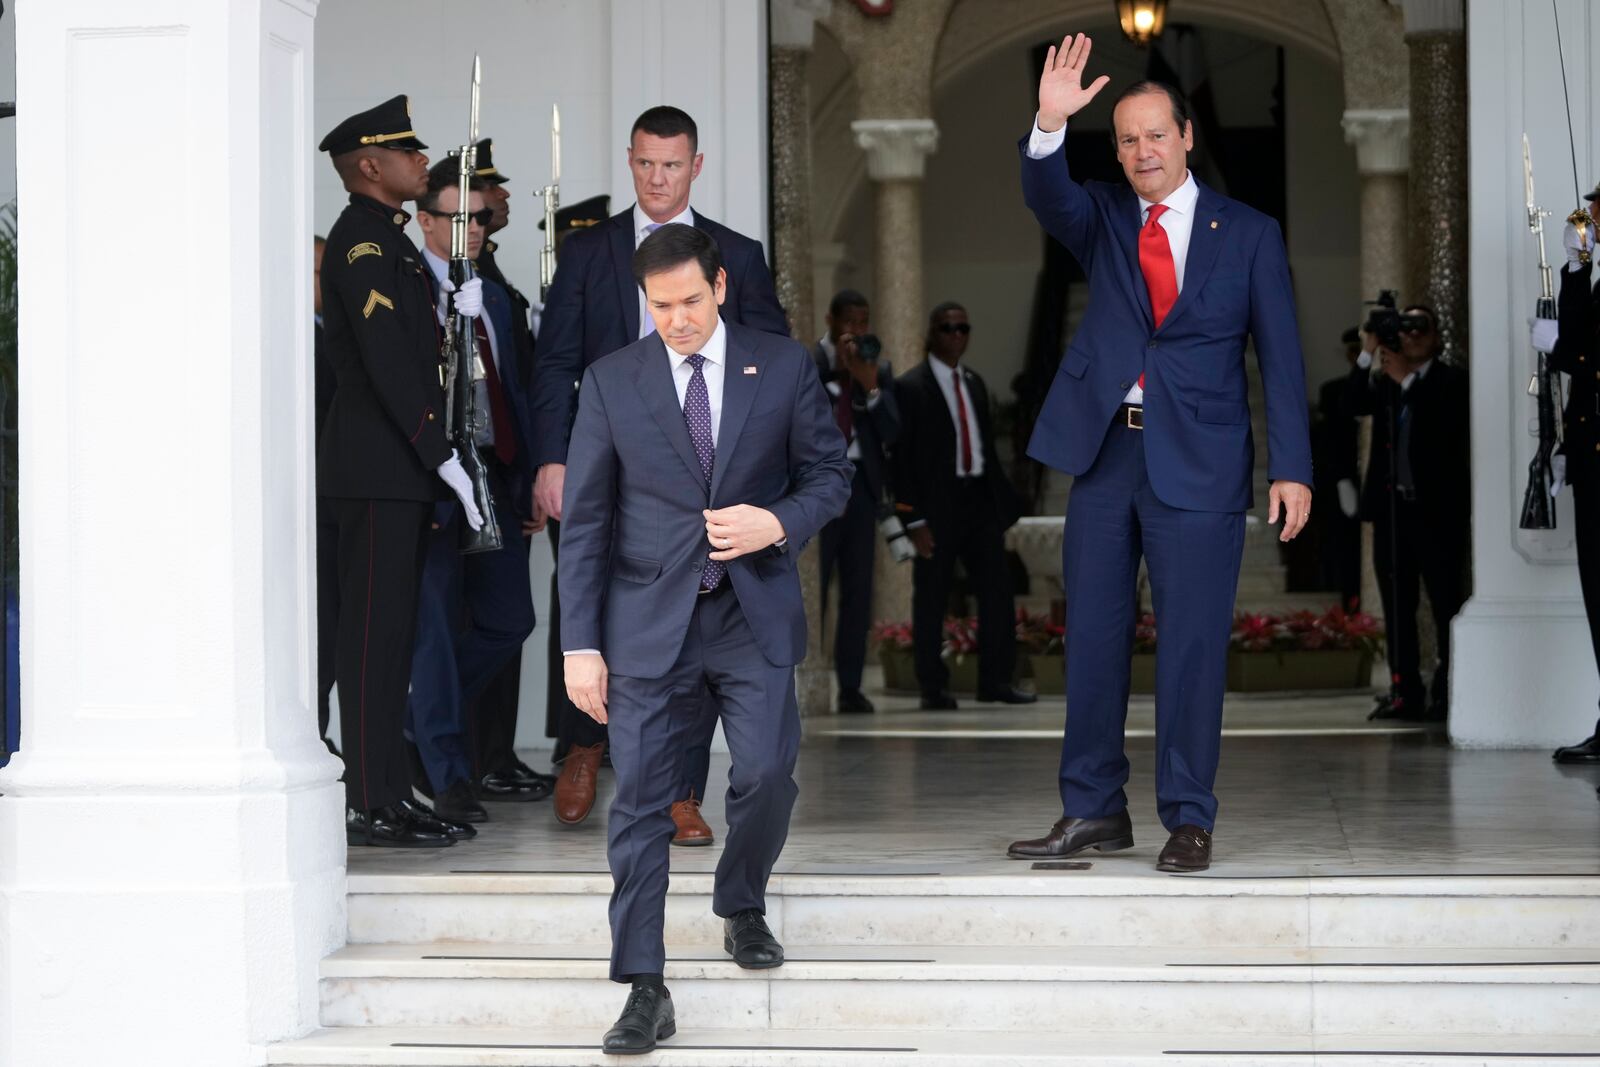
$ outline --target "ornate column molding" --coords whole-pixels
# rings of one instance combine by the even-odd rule
[[[1364,176],[1406,174],[1410,166],[1410,117],[1408,109],[1398,108],[1348,109],[1341,120],[1346,141],[1357,149],[1358,172]]]
[[[1402,6],[1406,34],[1437,32],[1465,32],[1465,14],[1463,0],[1403,0]]]
[[[857,143],[867,154],[869,176],[873,181],[921,180],[924,175],[926,157],[937,149],[939,132],[933,119],[862,119],[850,124]]]
[[[809,52],[813,47],[816,22],[826,16],[830,5],[828,0],[771,0],[769,12],[769,40],[771,48],[798,49]]]

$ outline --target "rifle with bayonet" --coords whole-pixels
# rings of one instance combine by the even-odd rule
[[[1538,446],[1531,460],[1519,526],[1527,531],[1556,529],[1556,513],[1550,490],[1553,480],[1552,460],[1561,445],[1560,398],[1562,388],[1560,372],[1552,368],[1548,353],[1535,350],[1535,371],[1527,388],[1527,393],[1535,398]],[[1535,317],[1554,320],[1557,314],[1552,270],[1547,260],[1542,221],[1551,214],[1536,205],[1529,144],[1525,132],[1522,139],[1527,223],[1537,242],[1541,292],[1536,304]]]
[[[546,302],[555,273],[557,250],[556,213],[559,208],[559,188],[561,169],[560,121],[559,105],[553,105],[551,125],[551,183],[534,193],[543,199],[544,211],[544,242],[540,256],[540,303]]]
[[[458,164],[458,203],[452,215],[449,278],[451,283],[442,350],[446,398],[445,432],[472,484],[474,501],[484,521],[476,532],[462,522],[460,550],[465,554],[499,550],[503,545],[485,465],[478,451],[477,436],[487,424],[489,414],[478,402],[477,383],[485,380],[486,370],[478,350],[473,320],[457,313],[454,294],[473,275],[468,249],[468,225],[470,188],[476,168],[481,66],[475,55],[471,83],[469,130],[466,142],[453,152]]]

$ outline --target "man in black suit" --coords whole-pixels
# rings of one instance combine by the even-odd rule
[[[1387,623],[1388,657],[1394,681],[1394,700],[1384,699],[1374,716],[1412,721],[1445,721],[1448,709],[1450,624],[1464,602],[1464,571],[1470,526],[1470,468],[1463,442],[1469,440],[1470,420],[1468,385],[1464,370],[1438,359],[1437,319],[1431,308],[1412,304],[1403,314],[1423,321],[1421,328],[1403,330],[1399,351],[1384,348],[1375,336],[1364,335],[1362,352],[1347,380],[1346,407],[1352,415],[1373,415],[1372,450],[1361,498],[1361,518],[1374,523],[1374,560]],[[1432,681],[1431,701],[1421,679],[1416,617],[1420,605],[1418,581],[1426,588],[1437,629],[1438,663]],[[1390,476],[1391,440],[1393,444],[1393,480]]]
[[[602,357],[650,334],[655,328],[631,269],[634,252],[645,237],[666,223],[688,223],[710,234],[717,244],[728,277],[722,315],[725,320],[788,337],[789,330],[760,244],[690,209],[690,187],[703,166],[694,119],[676,107],[658,106],[642,113],[631,128],[628,158],[637,200],[631,208],[568,238],[541,318],[534,371],[534,445],[532,459],[537,468],[535,505],[558,523],[561,518],[568,438],[576,409],[577,387],[585,369]],[[593,807],[597,776],[606,743],[606,730],[567,703],[556,747],[565,753],[555,795],[555,816],[568,825],[583,821]],[[711,832],[698,813],[698,803],[705,793],[714,716],[707,714],[684,759],[685,780],[682,798],[674,807],[679,844],[711,844]],[[553,545],[559,545],[559,533],[552,523]]]
[[[1322,383],[1318,391],[1317,420],[1313,427],[1315,495],[1338,500],[1338,508],[1321,508],[1313,519],[1319,527],[1324,587],[1339,589],[1341,607],[1350,612],[1360,607],[1361,553],[1360,547],[1358,429],[1357,421],[1346,409],[1347,371]],[[1347,365],[1353,366],[1362,346],[1358,327],[1351,327],[1342,337]]]
[[[348,844],[439,848],[455,841],[444,828],[410,805],[412,780],[402,736],[426,537],[435,502],[454,494],[474,529],[484,521],[473,501],[471,483],[444,432],[445,400],[439,377],[440,338],[432,293],[421,254],[403,230],[412,217],[399,206],[426,193],[428,161],[412,128],[405,96],[398,96],[341,122],[318,146],[329,155],[351,199],[328,234],[329,251],[322,270],[327,354],[337,382],[318,446],[317,491],[338,525],[339,614],[336,663],[345,769]],[[456,294],[458,310],[470,317],[481,312],[481,283],[467,280]]]
[[[1031,703],[1036,698],[1015,688],[1012,682],[1015,659],[1014,605],[1003,541],[1005,532],[1019,517],[1019,505],[998,456],[986,387],[979,376],[961,364],[972,331],[966,309],[951,301],[935,307],[930,316],[926,361],[894,381],[901,428],[894,452],[893,481],[896,503],[918,554],[913,571],[913,643],[923,709],[955,709],[957,705],[948,688],[949,673],[941,658],[944,618],[956,561],[961,561],[978,601],[979,644],[979,701],[1015,704]]]
[[[1569,223],[1563,232],[1567,263],[1561,274],[1557,322],[1535,320],[1533,327],[1533,347],[1551,353],[1551,368],[1571,376],[1564,418],[1562,449],[1557,461],[1555,493],[1563,483],[1572,485],[1577,562],[1583,599],[1596,658],[1600,663],[1600,341],[1596,332],[1600,322],[1600,293],[1592,283],[1593,229],[1580,236]],[[1600,764],[1600,721],[1594,732],[1582,742],[1557,749],[1552,758],[1566,764]],[[1590,215],[1600,214],[1600,183],[1587,197]]]
[[[844,514],[823,528],[819,542],[822,603],[825,614],[831,576],[837,566],[840,588],[833,658],[839,691],[837,708],[840,713],[873,713],[874,707],[861,690],[872,599],[872,583],[878,519],[886,485],[887,449],[893,445],[899,428],[898,408],[894,398],[892,367],[880,357],[878,340],[870,335],[869,306],[864,295],[848,288],[833,296],[827,316],[828,331],[815,346],[813,357],[833,405],[834,418],[847,442],[847,455],[854,467],[851,496]]]

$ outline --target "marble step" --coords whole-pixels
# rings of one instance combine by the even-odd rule
[[[1540,1037],[1484,1035],[1391,1038],[1327,1035],[1187,1035],[1097,1034],[1066,1037],[1058,1031],[904,1034],[878,1032],[705,1029],[685,1025],[653,1054],[627,1058],[635,1067],[1159,1067],[1315,1067],[1332,1063],[1348,1067],[1429,1067],[1441,1064],[1494,1064],[1498,1067],[1550,1067],[1554,1064],[1600,1066],[1600,1039],[1588,1035]],[[370,1027],[326,1030],[268,1049],[267,1064],[300,1067],[599,1067],[623,1062],[621,1058],[601,1055],[596,1046],[603,1029],[423,1028]]]
[[[792,948],[785,966],[771,971],[743,971],[719,950],[675,946],[669,950],[666,976],[683,1020],[749,1029],[927,1032],[1029,1030],[1050,1019],[1063,1032],[1260,1034],[1343,1033],[1403,1037],[1460,1033],[1567,1034],[1591,1032],[1600,1011],[1600,952],[1577,949],[1494,950],[1061,948],[844,947]],[[500,1026],[604,1029],[618,1012],[625,990],[607,979],[607,946],[434,944],[348,947],[323,961],[320,1017],[324,1026]]]
[[[998,865],[998,874],[775,874],[769,888],[768,921],[790,949],[819,945],[1253,947],[1354,948],[1600,948],[1600,876],[1453,875],[1310,877],[1291,872],[1244,877],[1106,873],[1101,863],[1087,871],[1032,871],[1027,864]],[[608,944],[607,902],[612,885],[608,873],[459,873],[349,876],[349,939],[352,944],[408,944],[438,942]],[[710,912],[711,874],[674,873],[668,897],[666,939],[674,945],[721,948],[721,922]]]

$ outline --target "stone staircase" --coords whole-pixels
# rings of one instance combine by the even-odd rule
[[[773,878],[768,917],[790,960],[776,971],[742,972],[722,953],[720,922],[710,914],[710,874],[674,876],[667,913],[668,971],[681,1029],[653,1055],[627,1059],[602,1056],[596,1046],[626,995],[606,979],[608,874],[504,873],[350,876],[349,946],[325,960],[321,984],[323,1031],[268,1049],[268,1063],[303,1065],[582,1065],[614,1063],[780,1067],[1218,1064],[1236,1067],[1342,1064],[1600,1063],[1600,876],[1166,876],[1108,871],[1117,864],[1094,862],[1095,869],[944,876],[932,872],[784,875]]]

